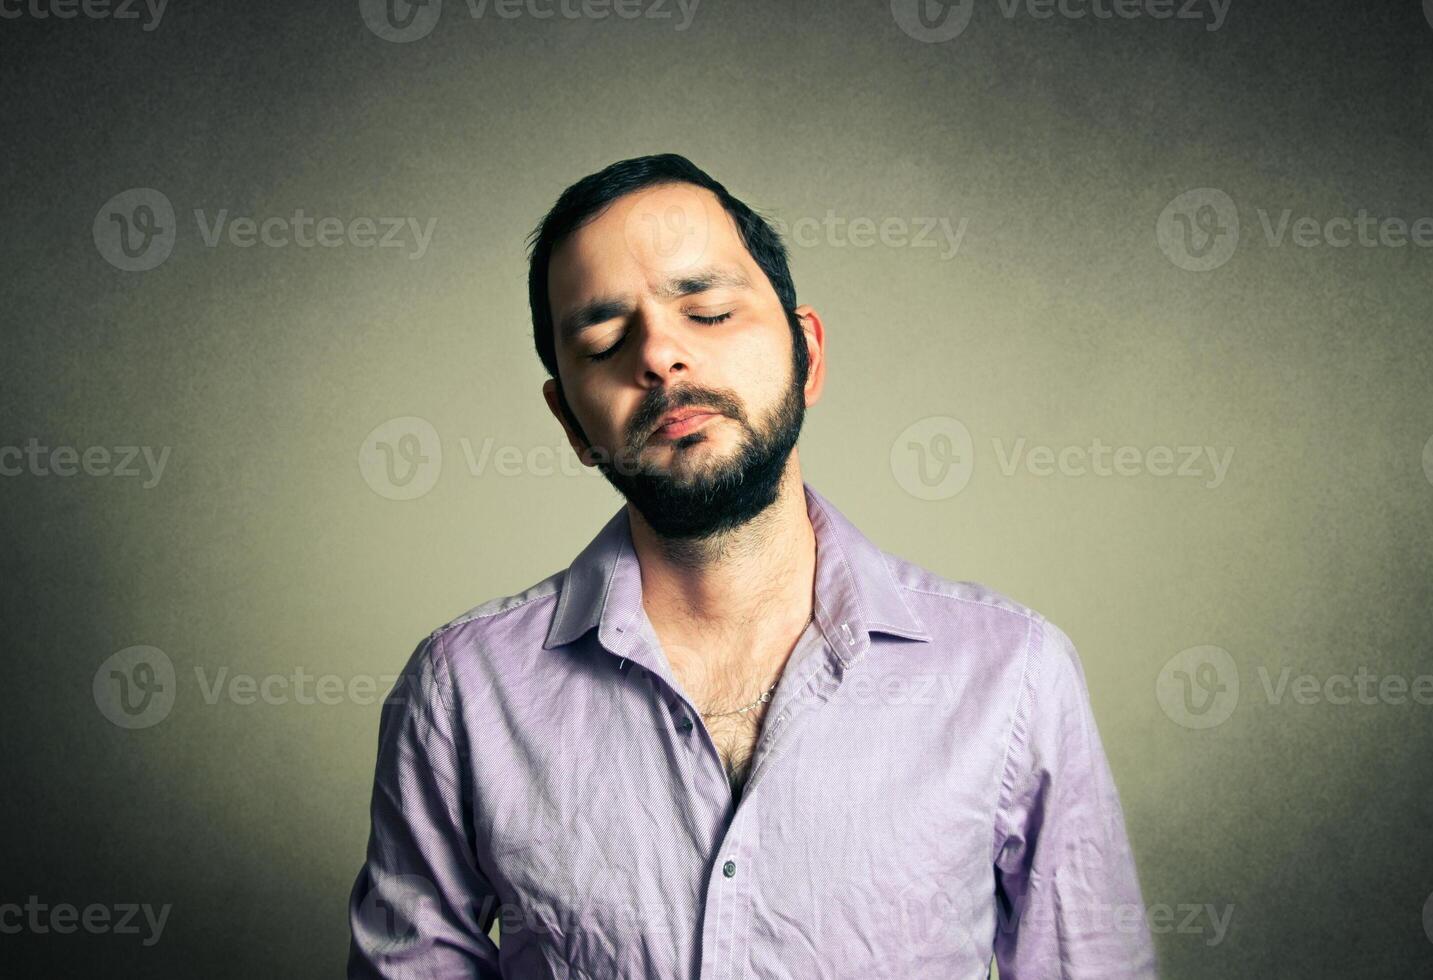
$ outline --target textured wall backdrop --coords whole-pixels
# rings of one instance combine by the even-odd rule
[[[683,152],[787,230],[799,298],[824,315],[831,373],[801,441],[805,475],[884,548],[953,578],[980,580],[1049,615],[1078,644],[1123,802],[1166,978],[1426,976],[1433,972],[1433,391],[1433,184],[1429,175],[1433,2],[1275,4],[1245,0],[1008,0],[962,3],[679,0],[277,4],[0,0],[4,354],[1,368],[5,787],[0,972],[17,976],[333,977],[346,956],[345,903],[364,845],[380,697],[420,637],[479,601],[514,592],[565,566],[621,502],[599,475],[580,468],[543,404],[526,303],[524,237],[564,185],[621,157]]]

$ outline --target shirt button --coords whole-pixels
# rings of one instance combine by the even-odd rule
[[[690,732],[694,726],[690,718],[685,717],[677,724],[677,728],[680,732],[685,733]]]
[[[736,872],[736,865],[734,861],[729,860],[724,863],[722,871],[725,877],[732,878]]]

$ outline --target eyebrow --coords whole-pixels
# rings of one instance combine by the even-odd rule
[[[711,268],[670,278],[658,285],[655,290],[660,299],[671,300],[719,288],[750,289],[750,282],[742,271],[717,268]],[[562,319],[559,325],[559,337],[564,344],[572,342],[580,332],[589,327],[631,312],[633,305],[628,299],[616,297],[599,297],[575,308]]]

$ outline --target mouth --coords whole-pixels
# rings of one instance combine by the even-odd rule
[[[654,438],[676,438],[697,430],[717,418],[721,417],[720,413],[701,408],[689,408],[676,411],[664,416],[652,434]]]

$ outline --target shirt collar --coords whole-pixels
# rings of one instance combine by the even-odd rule
[[[856,660],[870,648],[870,633],[881,632],[926,642],[932,638],[903,597],[883,552],[824,497],[803,481],[809,515],[817,543],[815,582],[816,620],[843,664]],[[640,568],[633,545],[628,514],[624,504],[571,564],[562,582],[560,597],[543,649],[570,643],[597,626],[599,641],[612,652],[628,657],[646,622],[641,600]]]

